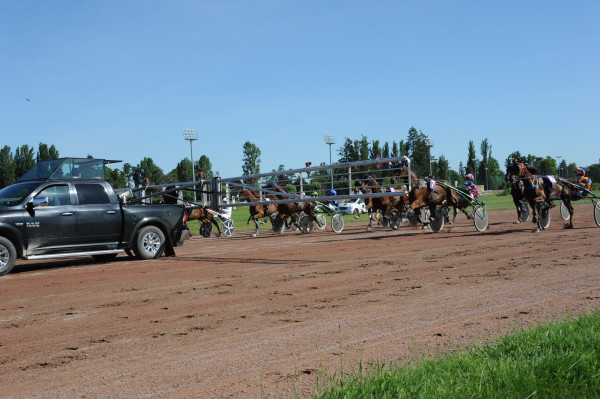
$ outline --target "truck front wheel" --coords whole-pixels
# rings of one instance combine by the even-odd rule
[[[140,230],[137,236],[136,242],[134,246],[134,252],[139,259],[154,259],[159,251],[164,249],[163,246],[165,242],[165,238],[163,232],[157,226],[147,226],[140,229]]]
[[[16,249],[11,241],[4,237],[0,237],[0,276],[4,275],[10,272],[13,268],[15,264],[16,260]]]

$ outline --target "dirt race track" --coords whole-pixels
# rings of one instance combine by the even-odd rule
[[[431,352],[445,352],[544,320],[561,318],[600,306],[600,229],[594,224],[592,204],[575,206],[575,230],[565,230],[557,208],[552,209],[552,226],[542,233],[532,233],[532,223],[513,224],[516,211],[489,212],[489,230],[480,234],[463,215],[440,233],[403,226],[397,231],[375,227],[373,232],[365,232],[366,222],[349,223],[341,234],[316,230],[307,235],[289,231],[280,236],[263,229],[259,238],[252,238],[250,232],[239,232],[230,238],[203,238],[197,235],[177,250],[177,257],[150,261],[135,261],[122,254],[114,262],[99,264],[85,258],[48,262],[19,262],[14,272],[0,279],[0,397],[7,398],[192,398],[288,398],[312,394],[318,374],[355,370],[361,356],[364,363],[407,362],[424,348]]]

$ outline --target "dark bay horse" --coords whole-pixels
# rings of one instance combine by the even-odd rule
[[[415,173],[411,171],[411,186],[408,198],[408,206],[418,215],[423,207],[428,207],[432,211],[441,206],[453,207],[453,218],[451,222],[447,217],[449,223],[454,223],[457,214],[457,210],[461,210],[469,218],[466,208],[470,203],[460,201],[461,196],[452,188],[445,185],[434,184],[433,189],[431,186],[431,180],[422,179],[417,177]],[[405,167],[400,174],[393,177],[392,182],[402,180],[407,182],[408,171]]]
[[[278,204],[278,210],[279,212],[277,217],[282,219],[287,228],[292,223],[298,227],[300,231],[304,232],[297,223],[296,216],[303,212],[311,218],[309,219],[313,221],[315,204],[313,201],[300,201],[296,202],[289,202]],[[279,199],[288,199],[293,198],[280,186],[276,183],[273,183],[272,188],[273,190],[282,194],[275,196]],[[288,217],[292,219],[288,223]]]
[[[217,228],[217,232],[218,232],[217,236],[221,236],[221,231],[219,226],[212,212],[211,213],[208,208],[200,206],[187,207],[186,205],[186,215],[188,220],[198,220],[202,223],[208,222],[213,224]]]
[[[270,204],[266,205],[252,205],[248,207],[250,214],[247,223],[248,225],[252,219],[255,224],[255,232],[253,236],[258,236],[259,228],[259,224],[265,222],[260,222],[259,219],[267,217],[277,212],[278,212],[278,206],[275,204]],[[260,194],[256,190],[252,190],[248,188],[243,188],[238,194],[238,200],[244,200],[247,202],[259,202],[260,198]]]
[[[523,163],[515,160],[507,169],[505,180],[512,184],[518,181],[522,182],[524,187],[523,192],[524,197],[528,202],[533,212],[533,222],[537,222],[537,227],[536,231],[540,231],[544,228],[541,225],[539,215],[540,208],[545,204],[549,207],[555,207],[553,201],[558,200],[562,200],[569,212],[570,217],[568,222],[565,224],[565,228],[573,228],[573,208],[571,204],[571,186],[562,182],[551,182],[548,177],[544,177],[536,175],[537,169],[530,167],[529,168]]]
[[[366,229],[367,231],[371,231],[371,226],[373,219],[370,215],[378,213],[377,211],[381,212],[382,216],[385,220],[389,219],[393,207],[401,202],[404,203],[404,198],[397,195],[396,196],[390,195],[391,196],[374,197],[365,199],[366,208],[369,213],[369,223]],[[382,193],[387,192],[387,188],[379,183],[372,175],[368,175],[366,179],[362,179],[355,185],[363,194],[374,193]]]
[[[417,179],[416,184],[409,193],[409,206],[416,214],[420,213],[421,208],[426,207],[430,209],[433,219],[435,216],[435,210],[440,207],[451,207],[454,209],[452,222],[448,219],[448,223],[454,223],[457,213],[457,209],[460,209],[458,195],[455,190],[445,185],[438,184],[432,179]],[[464,208],[460,210],[466,214]]]

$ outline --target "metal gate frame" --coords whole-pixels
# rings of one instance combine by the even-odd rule
[[[332,200],[359,199],[398,196],[407,196],[411,186],[411,160],[405,156],[399,157],[381,158],[369,160],[311,167],[228,178],[213,177],[211,184],[210,206],[214,209],[228,207],[262,205],[312,201],[324,202]],[[355,189],[352,184],[357,180],[352,179],[352,168],[374,165],[393,164],[403,162],[405,166],[401,168],[395,167],[384,169],[372,169],[356,172],[360,174],[377,174],[383,170],[388,171],[401,170],[405,167],[408,169],[408,178],[406,183],[408,190],[391,192],[387,191],[382,193],[352,194]],[[303,172],[309,180],[310,173],[323,170],[330,170],[332,179],[334,170],[343,170],[348,171],[338,175],[347,176],[348,187],[340,189],[348,190],[348,194],[341,194],[334,196],[325,196],[309,197],[303,196],[304,179]],[[284,175],[295,175],[298,174],[300,179],[300,194],[292,193],[283,193],[262,187],[262,183],[257,186],[247,183],[243,183],[244,180],[259,180],[268,177]],[[252,188],[258,190],[262,199],[264,193],[287,197],[287,199],[276,199],[266,201],[246,202],[222,203],[221,196],[223,194],[230,198],[232,186],[242,188]],[[221,189],[225,184],[225,190]]]
[[[228,178],[224,178],[217,176],[209,180],[203,180],[192,182],[182,182],[148,186],[143,186],[130,190],[141,195],[127,201],[130,203],[149,203],[153,197],[179,193],[183,190],[193,187],[196,192],[200,192],[202,206],[209,206],[218,212],[220,208],[233,207],[314,201],[324,202],[332,200],[359,199],[398,196],[407,196],[411,186],[411,160],[405,156],[394,157],[310,167]],[[377,174],[383,171],[390,171],[408,169],[408,174],[406,184],[408,190],[402,191],[360,194],[351,194],[355,189],[353,183],[360,180],[352,179],[352,168],[375,165],[375,169],[369,169],[356,172],[356,174]],[[310,181],[310,173],[329,169],[332,183],[335,170],[344,170],[336,176],[346,176],[347,180],[338,180],[347,182],[347,188],[337,188],[349,191],[348,194],[341,194],[334,196],[327,196],[307,197],[302,195],[305,180],[303,172]],[[292,193],[283,193],[263,187],[261,182],[258,186],[242,182],[245,180],[252,180],[259,181],[264,178],[283,175],[295,175],[298,174],[300,179],[300,194]],[[233,202],[223,203],[222,197],[231,198],[232,187],[257,189],[262,199],[264,194],[271,194],[288,198],[286,199],[275,199],[266,201],[246,202]],[[404,166],[384,169],[377,168],[378,165],[389,164],[393,165],[402,162]],[[153,191],[160,188],[159,192],[147,194],[148,190]],[[180,196],[177,202],[186,203]],[[200,190],[195,189],[200,185]]]

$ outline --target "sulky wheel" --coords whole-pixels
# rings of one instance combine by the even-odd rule
[[[563,220],[568,220],[570,217],[569,211],[566,205],[561,201],[560,209],[560,213]]]
[[[434,218],[430,218],[430,226],[432,230],[433,231],[437,233],[438,233],[443,229],[445,221],[445,214],[442,208],[437,208],[435,211],[435,216]]]
[[[488,215],[485,206],[475,205],[473,207],[473,216],[475,228],[479,231],[482,232],[486,230],[488,226]]]
[[[390,216],[390,220],[389,224],[392,230],[396,230],[399,228],[400,224],[400,214],[398,210],[395,209],[391,211]]]
[[[311,232],[313,227],[313,221],[311,217],[307,215],[300,217],[300,223],[299,221],[300,228],[303,233],[307,234]]]
[[[211,222],[203,222],[200,227],[200,233],[204,238],[208,238],[211,236],[213,227],[212,226]]]
[[[539,213],[538,216],[540,225],[543,229],[547,229],[550,225],[551,219],[550,209],[546,204],[542,204],[539,209]]]
[[[333,215],[331,223],[332,229],[335,233],[339,233],[343,230],[344,226],[344,222],[343,218],[341,214],[336,214],[334,215]]]
[[[222,227],[223,233],[226,237],[230,237],[234,235],[235,231],[235,228],[234,223],[232,219],[225,219],[222,223]]]
[[[327,223],[326,220],[325,216],[321,213],[320,213],[315,216],[315,223],[318,229],[321,230],[325,229]]]
[[[409,209],[407,212],[406,217],[410,225],[410,226],[415,227],[419,224],[419,219],[414,211],[415,210]]]
[[[300,214],[294,214],[291,218],[292,222],[287,226],[290,227],[292,231],[297,231],[300,225],[302,217]]]
[[[277,234],[283,234],[285,230],[285,225],[284,220],[278,217],[271,219],[272,227],[273,231]]]
[[[522,222],[527,222],[529,218],[529,214],[530,214],[528,205],[526,201],[522,201],[520,202],[519,203],[518,210],[519,220]]]
[[[594,219],[598,227],[600,227],[600,202],[596,202],[595,204],[594,202]]]

